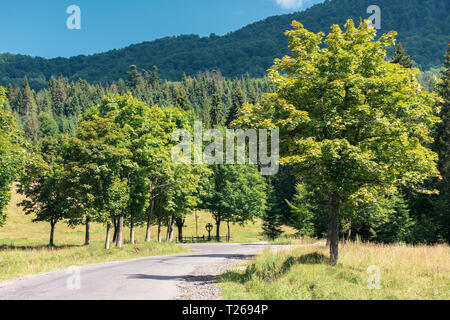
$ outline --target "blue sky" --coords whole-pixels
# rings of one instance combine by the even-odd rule
[[[0,53],[6,52],[51,58],[60,56],[65,57],[82,54],[93,54],[167,36],[183,34],[196,34],[207,37],[210,33],[222,35],[240,28],[248,24],[270,16],[298,11],[325,0],[131,0],[123,1],[101,0],[42,0],[12,1],[0,0]],[[81,30],[69,30],[65,24],[69,16],[66,11],[70,5],[77,5],[81,10]]]

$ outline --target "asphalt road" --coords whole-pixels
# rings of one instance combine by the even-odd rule
[[[10,299],[19,300],[125,300],[131,299],[148,300],[168,300],[175,299],[180,295],[178,284],[189,276],[196,268],[209,264],[225,263],[227,258],[235,258],[254,255],[262,251],[266,245],[265,243],[255,243],[253,244],[194,244],[189,246],[194,250],[190,253],[143,258],[118,262],[105,263],[81,267],[77,270],[63,270],[45,274],[30,276],[0,283],[0,300]]]

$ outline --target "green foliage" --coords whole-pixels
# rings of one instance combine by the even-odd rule
[[[3,106],[7,103],[4,87],[0,87],[0,228],[5,222],[7,217],[6,216],[5,208],[10,199],[11,184],[18,178],[21,172],[27,158],[26,145],[23,134],[18,127],[13,116],[8,112],[3,110]]]
[[[50,245],[54,245],[53,240],[53,231],[56,224],[67,217],[71,202],[69,196],[63,188],[62,179],[64,168],[63,160],[61,156],[63,152],[67,139],[67,137],[61,135],[56,137],[48,137],[43,139],[39,147],[39,154],[35,154],[32,161],[29,161],[25,169],[25,175],[21,178],[18,191],[27,197],[19,205],[23,207],[25,214],[35,214],[34,222],[43,221],[49,222],[51,226]]]
[[[315,230],[315,226],[314,222],[315,216],[321,210],[318,210],[316,202],[317,198],[311,190],[308,190],[308,185],[301,183],[296,185],[296,193],[292,201],[292,203],[288,201],[290,207],[293,214],[297,216],[293,225],[299,232],[301,236],[311,237],[316,234]]]
[[[240,79],[226,80],[218,73],[209,73],[199,74],[194,78],[186,77],[180,82],[162,82],[159,78],[157,68],[152,71],[139,70],[133,65],[128,74],[127,86],[123,80],[104,87],[97,85],[90,85],[85,81],[80,79],[74,82],[62,77],[56,79],[52,77],[48,83],[48,87],[37,92],[32,91],[29,86],[26,77],[23,82],[23,86],[19,88],[15,85],[9,85],[6,94],[10,102],[5,105],[5,110],[10,110],[17,116],[19,125],[25,130],[27,139],[36,143],[41,137],[58,133],[62,133],[73,136],[78,126],[78,118],[92,106],[101,104],[103,96],[110,94],[117,94],[124,95],[129,91],[133,96],[149,105],[158,105],[162,107],[177,106],[191,114],[193,118],[203,118],[206,128],[224,124],[228,110],[236,110],[243,103],[242,99],[236,102],[233,98],[233,88],[239,87],[242,95],[251,95],[253,101],[259,102],[261,95],[266,92],[270,91],[266,80],[244,77]]]
[[[438,88],[439,93],[443,100],[441,115],[442,121],[437,130],[436,147],[439,157],[438,167],[442,177],[442,180],[439,185],[439,198],[436,204],[436,212],[440,215],[439,224],[441,227],[443,238],[450,242],[450,217],[448,213],[450,212],[450,43],[445,56],[444,70],[442,73],[442,80]]]
[[[293,21],[293,30],[287,31],[292,55],[276,60],[274,66],[270,68],[269,78],[276,92],[264,96],[261,105],[245,105],[239,112],[240,117],[232,124],[236,126],[259,128],[280,128],[280,162],[293,166],[296,174],[306,179],[328,197],[330,214],[329,238],[331,236],[332,264],[337,262],[337,231],[339,220],[349,215],[358,204],[374,201],[377,194],[393,194],[398,186],[417,186],[430,178],[439,176],[436,166],[437,155],[426,146],[433,141],[431,134],[434,126],[438,122],[437,97],[423,90],[416,78],[419,70],[406,68],[386,61],[386,48],[394,43],[395,31],[375,39],[376,30],[363,21],[357,29],[349,19],[343,32],[336,24],[325,39],[323,33],[314,33],[305,29],[301,23]]]
[[[438,88],[437,88],[440,81],[441,73],[442,73],[444,69],[442,68],[432,68],[430,69],[422,72],[418,75],[418,79],[419,81],[424,87],[428,92],[436,92]]]
[[[40,131],[42,136],[54,136],[59,133],[59,129],[57,124],[52,115],[48,113],[41,113],[39,116],[40,127]]]
[[[282,218],[279,209],[275,193],[275,190],[269,181],[267,189],[267,208],[263,216],[262,215],[263,223],[262,227],[263,231],[262,234],[266,237],[271,240],[275,240],[283,233],[282,226]]]
[[[264,213],[266,209],[266,183],[263,177],[259,173],[256,167],[251,165],[211,165],[212,174],[210,178],[203,187],[204,192],[202,202],[202,208],[208,210],[213,214],[216,221],[216,233],[219,234],[220,223],[223,221],[235,222],[243,224],[248,221],[252,221],[256,217],[261,217]]]
[[[437,155],[422,144],[433,140],[429,134],[437,120],[436,97],[422,90],[416,79],[417,70],[406,69],[385,61],[385,47],[393,43],[394,32],[374,40],[375,30],[362,23],[357,29],[349,19],[344,32],[336,24],[324,42],[328,48],[320,48],[324,34],[308,32],[298,21],[293,23],[294,29],[288,32],[292,55],[276,61],[268,74],[276,93],[265,95],[262,105],[256,106],[248,104],[240,110],[240,117],[234,125],[271,128],[280,127],[281,145],[281,162],[294,165],[297,174],[310,177],[312,183],[323,186],[324,190],[335,193],[342,199],[353,202],[369,200],[375,190],[392,191],[396,184],[416,184],[438,174],[436,167]]]
[[[410,216],[410,211],[405,200],[398,196],[391,196],[389,197],[380,197],[377,201],[358,207],[354,218],[351,222],[352,231],[359,235],[360,239],[386,243],[405,242],[412,243],[416,238],[420,240],[420,236],[414,234],[415,222]]]
[[[392,63],[396,63],[399,64],[405,68],[412,68],[414,64],[410,57],[406,55],[406,52],[400,43],[395,49],[395,54],[392,60]]]

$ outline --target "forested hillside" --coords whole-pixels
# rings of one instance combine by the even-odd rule
[[[290,26],[293,19],[302,23],[310,30],[316,32],[321,31],[328,32],[331,25],[337,23],[341,25],[350,17],[356,20],[368,18],[367,8],[371,5],[378,5],[381,9],[381,28],[379,34],[394,30],[399,31],[398,39],[419,67],[425,70],[443,64],[442,56],[446,49],[450,27],[450,3],[446,0],[328,0],[321,4],[316,5],[302,12],[271,17],[223,36],[212,35],[202,38],[195,35],[186,35],[175,37],[168,37],[90,56],[81,55],[68,59],[64,58],[48,59],[20,55],[0,54],[0,84],[5,85],[12,83],[21,84],[25,75],[28,77],[31,88],[38,89],[44,88],[52,75],[56,77],[63,76],[75,81],[81,78],[91,83],[110,83],[124,76],[130,65],[149,70],[156,64],[163,79],[179,80],[184,73],[193,76],[199,71],[218,70],[226,77],[237,77],[248,73],[253,77],[262,77],[275,58],[287,53],[287,39],[283,34]]]
[[[31,89],[27,76],[23,79],[21,85],[9,84],[6,91],[6,96],[8,100],[7,109],[13,113],[20,127],[24,130],[26,138],[31,141],[36,142],[43,137],[61,132],[66,134],[73,135],[78,124],[78,118],[88,109],[100,103],[105,95],[112,94],[125,94],[129,91],[136,97],[150,106],[156,104],[162,107],[175,106],[185,111],[190,111],[195,116],[202,119],[207,127],[228,123],[228,117],[234,117],[239,107],[246,102],[259,103],[262,94],[270,91],[268,83],[265,79],[252,79],[247,74],[238,79],[230,80],[226,79],[219,73],[215,72],[198,74],[194,77],[183,75],[180,81],[174,82],[164,81],[160,76],[156,67],[151,70],[139,70],[133,65],[120,77],[126,79],[104,86],[90,84],[84,80],[71,81],[64,77],[51,77],[46,88],[36,91]]]

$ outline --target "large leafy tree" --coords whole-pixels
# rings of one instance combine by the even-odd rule
[[[178,183],[173,177],[175,167],[170,158],[172,145],[171,136],[174,129],[186,127],[187,118],[184,112],[176,108],[160,108],[156,106],[150,107],[130,94],[122,95],[108,95],[103,99],[101,104],[91,109],[82,117],[76,136],[72,141],[70,156],[71,160],[68,166],[68,180],[81,185],[82,193],[73,189],[73,196],[81,206],[77,206],[79,215],[71,221],[84,221],[78,217],[88,214],[85,221],[93,215],[94,219],[107,223],[107,235],[106,246],[109,246],[109,232],[112,223],[117,221],[116,246],[121,247],[123,242],[123,228],[125,223],[130,224],[130,239],[133,244],[135,240],[134,234],[135,226],[147,222],[146,242],[150,240],[150,231],[155,197],[166,188]]]
[[[192,213],[194,209],[198,206],[200,194],[200,182],[208,176],[209,171],[205,165],[180,165],[174,177],[175,183],[171,185],[171,189],[173,189],[173,193],[172,198],[175,205],[174,208],[174,213],[173,217],[178,229],[178,238],[181,243],[183,240],[183,233],[182,233],[185,222],[186,216]]]
[[[27,197],[19,205],[23,207],[26,214],[35,214],[34,222],[44,221],[50,223],[50,236],[49,245],[54,246],[54,232],[56,224],[60,221],[67,218],[71,201],[63,187],[62,178],[64,170],[64,161],[62,157],[63,152],[67,139],[65,136],[60,135],[56,137],[48,137],[43,139],[39,147],[39,154],[35,155],[33,160],[28,163],[25,169],[26,174],[21,178],[18,191]]]
[[[79,210],[79,214],[89,214],[89,218],[105,223],[107,227],[105,246],[108,250],[109,246],[111,224],[114,219],[121,218],[126,210],[129,199],[129,189],[125,168],[131,155],[128,146],[130,138],[114,120],[115,111],[111,110],[105,117],[98,116],[98,107],[94,107],[82,117],[75,137],[71,139],[67,154],[67,180],[79,183],[82,192],[75,192],[70,196],[80,203],[84,203],[86,211]]]
[[[261,105],[246,105],[240,111],[240,117],[233,125],[247,127],[280,128],[280,162],[292,165],[297,176],[306,177],[328,196],[329,217],[330,263],[334,266],[338,261],[339,221],[359,203],[373,200],[375,195],[395,192],[397,187],[404,185],[413,186],[439,174],[436,167],[437,155],[423,145],[432,141],[430,132],[438,120],[435,96],[424,91],[417,81],[418,70],[406,68],[386,61],[386,47],[395,43],[395,32],[384,34],[375,41],[376,31],[363,21],[357,29],[352,20],[348,20],[343,31],[338,25],[333,25],[327,37],[322,33],[314,33],[305,29],[301,23],[293,22],[293,29],[286,32],[292,54],[276,60],[274,66],[270,68],[269,77],[275,92],[264,97]]]
[[[26,158],[25,141],[23,137],[23,134],[19,129],[12,115],[6,111],[5,112],[3,107],[7,102],[5,91],[3,87],[0,87],[0,227],[6,222],[6,214],[4,210],[10,199],[11,184],[19,175],[25,163]]]
[[[220,236],[220,226],[223,221],[239,223],[244,223],[252,220],[256,217],[261,217],[265,212],[267,203],[266,196],[266,191],[267,187],[264,179],[259,173],[256,167],[251,165],[211,165],[212,174],[203,187],[204,193],[202,197],[202,207],[212,213],[215,219],[216,225],[216,236],[218,240]]]

